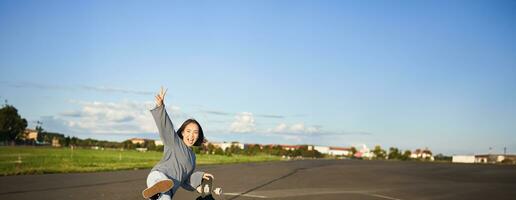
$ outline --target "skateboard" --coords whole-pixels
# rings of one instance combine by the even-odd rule
[[[214,188],[213,184],[213,180],[210,176],[207,180],[203,178],[200,189],[202,191],[197,191],[201,193],[201,196],[198,197],[197,200],[213,200],[213,194],[219,196],[224,200],[225,200],[222,190],[220,187]]]

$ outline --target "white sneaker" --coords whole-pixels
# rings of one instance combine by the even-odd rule
[[[156,183],[152,186],[142,191],[142,194],[145,199],[150,199],[148,198],[152,197],[157,194],[166,192],[172,188],[173,186],[173,181],[169,179],[165,179],[167,180],[163,180]]]

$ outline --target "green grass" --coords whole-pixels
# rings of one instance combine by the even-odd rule
[[[38,147],[24,147],[0,146],[0,175],[38,174],[49,173],[86,172],[107,171],[129,169],[141,169],[153,167],[162,157],[162,153],[153,151],[143,152],[139,152],[132,150],[121,151],[112,149],[98,150],[78,148],[74,149],[66,148]],[[265,155],[250,156],[236,155],[230,156],[197,154],[197,164],[201,165],[206,164],[223,164],[249,162],[278,161],[281,157]]]

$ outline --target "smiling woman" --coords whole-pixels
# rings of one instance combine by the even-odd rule
[[[213,179],[213,175],[202,172],[194,172],[196,161],[196,157],[191,148],[193,146],[200,146],[204,140],[204,135],[200,125],[195,119],[189,119],[185,121],[176,133],[173,125],[165,109],[164,102],[166,91],[161,88],[159,94],[155,96],[156,102],[156,108],[152,109],[151,112],[158,128],[160,137],[164,145],[164,155],[160,162],[154,166],[147,178],[147,187],[142,193],[145,198],[165,200],[163,199],[171,199],[180,186],[187,190],[192,191],[196,190],[201,185],[202,179]]]

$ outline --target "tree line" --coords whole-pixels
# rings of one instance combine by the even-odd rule
[[[152,151],[163,151],[163,145],[155,145],[154,140],[146,140],[142,143],[134,143],[129,140],[119,142],[91,139],[92,138],[83,139],[68,136],[58,133],[45,131],[39,121],[36,127],[38,135],[36,140],[28,140],[25,130],[27,126],[27,120],[23,118],[18,114],[18,110],[13,106],[6,103],[0,110],[0,144],[8,144],[13,145],[17,144],[32,145],[47,145],[52,144],[52,140],[57,140],[60,146],[69,147],[69,146],[84,147],[118,148],[127,149],[145,148]],[[216,146],[210,143],[192,149],[197,153],[221,155],[247,155],[251,156],[261,154],[276,155],[274,156],[321,158],[327,156],[313,149],[309,150],[308,145],[304,145],[297,149],[291,150],[287,150],[279,145],[271,145],[263,146],[256,144],[246,145],[244,149],[236,145],[233,145],[225,149]],[[381,148],[378,144],[371,152],[374,156],[373,159],[406,160],[411,160],[411,150],[404,151],[395,147],[390,147],[388,151]],[[451,157],[439,154],[434,157],[437,160],[451,161]],[[345,157],[353,158],[358,149],[351,147],[350,151],[350,155],[346,155]]]
[[[207,144],[200,147],[194,147],[194,152],[201,154],[206,154],[225,155],[229,156],[236,155],[244,155],[253,156],[261,154],[278,156],[282,156],[296,158],[302,157],[307,158],[321,158],[325,156],[316,150],[309,150],[308,145],[303,145],[299,147],[301,148],[290,150],[285,150],[282,146],[278,145],[267,145],[263,146],[258,144],[249,144],[242,148],[237,145],[232,145],[223,150],[221,147],[216,146],[211,143],[207,143]]]

